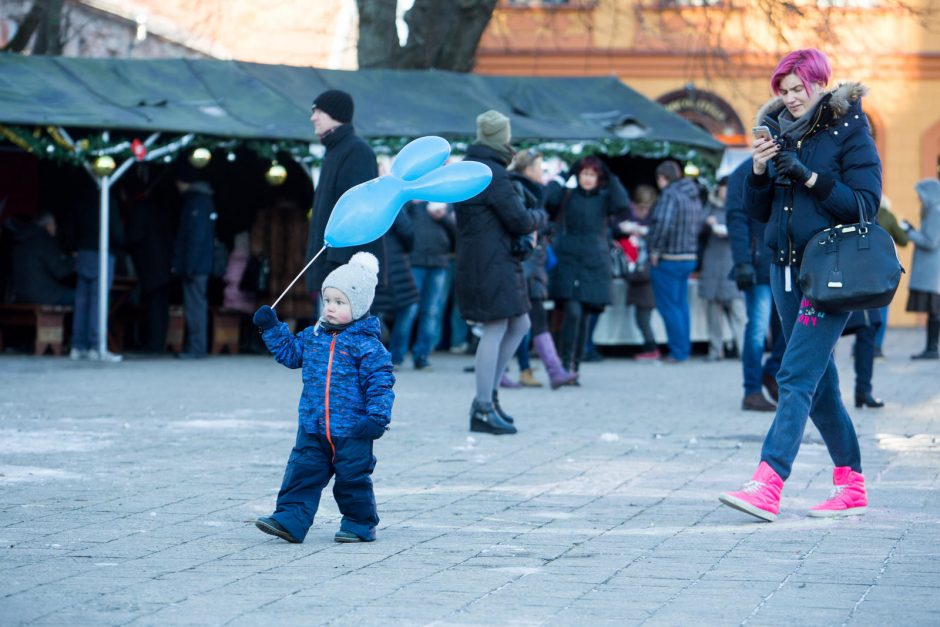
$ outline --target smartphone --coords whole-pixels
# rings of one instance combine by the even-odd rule
[[[763,125],[752,127],[752,133],[755,139],[762,138],[767,140],[771,140],[772,138],[771,132],[768,126]]]

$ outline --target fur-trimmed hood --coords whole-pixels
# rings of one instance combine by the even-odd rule
[[[852,81],[839,84],[824,95],[823,99],[828,98],[828,106],[834,118],[839,118],[846,114],[852,106],[857,104],[863,96],[867,95],[869,89],[861,83]],[[778,116],[785,108],[782,97],[776,96],[759,108],[756,118],[758,124],[765,124],[769,119],[776,122]]]

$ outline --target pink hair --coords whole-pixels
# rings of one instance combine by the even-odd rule
[[[807,92],[811,91],[810,84],[815,83],[827,84],[832,74],[831,64],[825,54],[814,48],[793,51],[785,56],[779,63],[773,73],[770,81],[773,93],[779,96],[779,86],[783,79],[791,73],[796,75],[801,81]]]

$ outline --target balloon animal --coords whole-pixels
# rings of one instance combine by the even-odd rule
[[[388,231],[402,206],[409,201],[418,200],[452,203],[469,199],[485,190],[492,178],[492,173],[486,165],[478,162],[466,162],[444,165],[450,154],[450,144],[442,137],[426,136],[415,140],[406,145],[395,158],[389,173],[351,188],[342,195],[334,207],[325,229],[323,248],[313,257],[272,305],[276,305],[324,250],[329,247],[345,247],[362,245],[376,240]]]

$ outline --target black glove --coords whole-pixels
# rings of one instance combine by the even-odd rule
[[[253,316],[253,323],[263,331],[270,329],[278,325],[280,321],[279,321],[275,312],[269,305],[263,305],[257,310]]]
[[[802,163],[798,158],[795,152],[790,150],[783,150],[774,159],[774,164],[779,172],[793,181],[803,184],[812,176],[813,172]]]
[[[733,279],[739,290],[744,291],[748,290],[756,285],[756,272],[754,266],[749,263],[740,263],[734,265],[733,272]]]
[[[354,437],[369,438],[367,439],[376,440],[382,437],[387,430],[386,426],[370,418],[365,418],[358,423],[354,429],[353,432]]]

